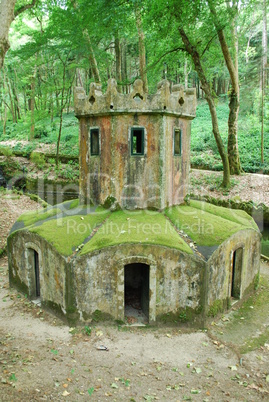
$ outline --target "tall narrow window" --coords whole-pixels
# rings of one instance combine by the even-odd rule
[[[40,297],[40,280],[39,263],[39,258],[38,253],[34,250],[33,249],[34,253],[34,265],[35,277],[35,281],[36,297]]]
[[[243,261],[243,248],[239,248],[234,251],[232,255],[231,266],[231,279],[230,277],[231,283],[231,297],[238,299],[240,298],[241,284],[242,267]]]
[[[181,154],[181,130],[179,129],[174,129],[174,155],[176,156],[180,156]]]
[[[144,128],[132,128],[131,131],[131,154],[134,155],[144,155]]]
[[[99,155],[99,129],[97,128],[95,128],[90,130],[90,154],[93,155]]]

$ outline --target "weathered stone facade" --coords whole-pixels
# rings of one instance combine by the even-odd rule
[[[181,205],[187,192],[190,162],[190,139],[191,121],[195,116],[196,101],[193,89],[184,91],[183,86],[175,85],[171,90],[168,81],[161,82],[155,95],[144,94],[141,80],[136,81],[132,92],[127,95],[119,94],[114,80],[110,80],[105,95],[96,83],[91,85],[88,97],[81,87],[75,90],[75,113],[79,120],[80,134],[80,202],[63,203],[40,214],[24,215],[14,226],[8,239],[9,274],[11,283],[32,298],[40,298],[42,305],[52,308],[73,324],[78,321],[87,322],[94,317],[124,321],[129,286],[139,291],[142,310],[150,323],[157,321],[189,322],[199,325],[205,325],[207,318],[229,308],[233,300],[241,300],[254,288],[259,274],[260,234],[254,222],[246,213],[239,211],[228,213],[226,209],[191,201],[189,205]],[[124,211],[114,211],[120,208]]]
[[[171,93],[169,81],[162,81],[156,94],[151,96],[143,92],[142,80],[135,81],[133,91],[126,95],[117,92],[115,80],[111,79],[109,83],[106,93],[102,94],[97,84],[92,84],[88,97],[82,88],[77,88],[75,92],[75,113],[80,123],[80,192],[81,202],[99,204],[104,204],[107,198],[112,197],[122,208],[155,208],[160,209],[183,202],[188,190],[188,180],[190,164],[190,142],[191,120],[195,117],[196,103],[195,89],[185,91],[182,85],[174,85]],[[142,136],[139,152],[132,152],[132,132]],[[98,152],[92,152],[91,133],[98,134],[97,144]],[[175,150],[175,139],[177,135],[180,142],[179,149]]]
[[[124,321],[124,304],[125,270],[129,264],[142,264],[149,267],[148,319],[150,323],[161,320],[169,314],[172,319],[181,321],[183,311],[186,315],[186,320],[190,320],[192,324],[204,325],[208,317],[228,308],[232,295],[233,270],[231,265],[233,260],[234,252],[242,248],[243,252],[241,264],[237,267],[241,277],[238,279],[239,293],[234,299],[242,299],[250,292],[254,290],[255,279],[259,271],[259,258],[260,236],[258,232],[246,229],[233,236],[216,249],[208,260],[184,253],[168,247],[136,244],[130,244],[111,247],[80,256],[69,258],[59,255],[52,246],[41,237],[25,231],[17,232],[9,241],[10,282],[32,298],[36,298],[35,269],[31,255],[32,250],[37,250],[39,257],[39,267],[41,298],[43,304],[55,309],[71,323],[78,321],[87,321],[99,310],[104,317]],[[214,310],[216,302],[218,302],[218,311]]]

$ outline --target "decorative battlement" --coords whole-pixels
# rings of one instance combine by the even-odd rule
[[[103,94],[101,90],[101,85],[96,83],[91,83],[88,97],[82,87],[76,87],[74,95],[75,113],[76,117],[91,115],[102,115],[124,113],[160,113],[193,119],[196,115],[196,89],[192,88],[184,90],[184,86],[179,84],[173,85],[170,90],[170,81],[164,80],[158,83],[156,94],[150,95],[143,91],[143,84],[142,80],[138,79],[134,82],[132,91],[128,94],[122,94],[117,91],[117,84],[115,78],[108,81],[107,91]]]

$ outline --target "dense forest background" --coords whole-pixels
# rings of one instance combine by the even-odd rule
[[[0,144],[0,153],[5,154],[21,149],[29,158],[39,142],[56,145],[56,153],[78,156],[78,124],[73,113],[73,86],[83,86],[88,93],[91,81],[99,82],[105,91],[108,78],[116,78],[119,92],[128,93],[135,79],[142,78],[145,92],[156,93],[157,83],[163,79],[169,80],[171,84],[180,83],[186,87],[196,87],[198,104],[197,117],[192,123],[191,161],[193,166],[223,171],[223,186],[230,186],[230,173],[239,174],[243,171],[269,173],[269,101],[267,49],[268,38],[267,25],[267,0],[226,1],[222,0],[195,0],[191,1],[161,0],[100,0],[96,1],[80,0],[0,0],[0,26],[8,7],[12,8],[12,17],[8,32],[10,47],[6,53],[1,51],[4,62],[0,72],[0,141],[17,140],[12,148]],[[0,43],[7,43],[0,28]]]

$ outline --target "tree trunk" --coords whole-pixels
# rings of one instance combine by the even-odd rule
[[[267,0],[263,0],[263,23],[262,42],[262,58],[263,72],[262,77],[263,83],[262,87],[265,88],[266,84],[266,78],[267,58],[267,47],[268,49],[267,42]]]
[[[89,60],[91,68],[92,73],[94,78],[94,81],[97,83],[101,83],[101,80],[97,64],[94,53],[91,43],[89,35],[87,35],[87,36],[89,43],[90,52],[89,56]]]
[[[17,120],[20,120],[21,118],[20,107],[19,102],[19,98],[17,92],[16,83],[17,85],[17,76],[15,68],[14,70],[14,75],[15,79],[13,80],[12,81],[12,89],[14,100],[15,111],[17,118]]]
[[[29,138],[30,141],[34,139],[35,127],[35,88],[35,77],[34,74],[31,78],[31,88],[29,104],[30,104],[31,120],[31,124]]]
[[[123,88],[123,92],[127,94],[128,93],[127,76],[127,48],[126,41],[125,38],[122,42],[121,51],[121,74],[122,80],[124,84]]]
[[[118,92],[122,93],[122,88],[121,83],[122,79],[121,74],[121,57],[120,40],[118,35],[118,31],[117,30],[115,37],[115,47],[116,65],[116,80],[119,85],[118,86]]]
[[[5,55],[8,50],[10,46],[8,38],[9,30],[11,24],[14,18],[14,10],[16,2],[16,0],[1,0],[0,5],[0,70],[3,66]]]
[[[8,74],[5,75],[6,79],[7,87],[10,100],[10,109],[12,116],[13,123],[17,123],[16,118],[15,110],[14,107],[12,94],[11,90],[11,86],[8,76]]]
[[[3,70],[3,86],[2,97],[3,101],[4,111],[2,117],[3,115],[3,134],[5,137],[6,133],[6,129],[7,117],[7,106],[4,100],[5,94],[6,93],[5,86],[5,75]]]
[[[0,70],[3,66],[5,56],[10,46],[9,42],[8,37],[10,26],[12,22],[16,16],[22,13],[26,10],[34,7],[37,0],[32,0],[32,2],[25,5],[20,6],[14,15],[14,10],[17,0],[1,0],[0,3]]]
[[[148,93],[148,85],[146,69],[146,59],[145,44],[144,31],[143,33],[141,14],[139,7],[136,5],[135,7],[136,25],[138,33],[139,49],[139,64],[140,76],[143,82],[143,86],[144,92]]]
[[[237,38],[236,33],[235,22],[233,19],[231,34],[233,43],[234,63],[233,61],[226,40],[223,29],[218,20],[216,9],[211,0],[209,0],[208,3],[213,18],[213,22],[216,29],[224,58],[230,76],[232,89],[229,94],[229,109],[230,109],[228,121],[228,154],[230,170],[231,174],[240,174],[242,170],[241,167],[238,148],[237,133],[237,127],[239,108],[239,91],[238,68],[237,55],[238,57],[237,44]]]
[[[213,95],[211,90],[210,85],[207,80],[202,66],[200,56],[198,52],[195,47],[191,43],[183,28],[179,26],[179,32],[186,49],[186,50],[191,56],[203,90],[208,104],[211,116],[213,134],[215,138],[219,153],[221,157],[223,165],[223,176],[222,187],[230,187],[230,171],[228,157],[227,153],[225,151],[224,145],[221,137],[219,131],[217,114]]]
[[[67,102],[67,99],[68,93],[64,101],[64,96],[66,80],[66,67],[68,59],[68,54],[66,55],[66,59],[65,61],[60,58],[60,59],[63,64],[63,76],[61,93],[60,110],[60,122],[58,136],[57,142],[56,159],[56,166],[58,167],[59,160],[59,156],[60,144],[62,130],[63,116],[63,111],[65,107]]]
[[[264,94],[266,86],[266,79],[267,57],[267,5],[266,0],[264,0],[263,3],[263,22],[262,43],[262,64],[261,85],[262,98],[261,107],[261,140],[261,162],[264,163]]]
[[[188,87],[188,76],[189,74],[187,70],[188,70],[188,61],[187,57],[185,57],[184,64],[184,85],[186,90]]]

